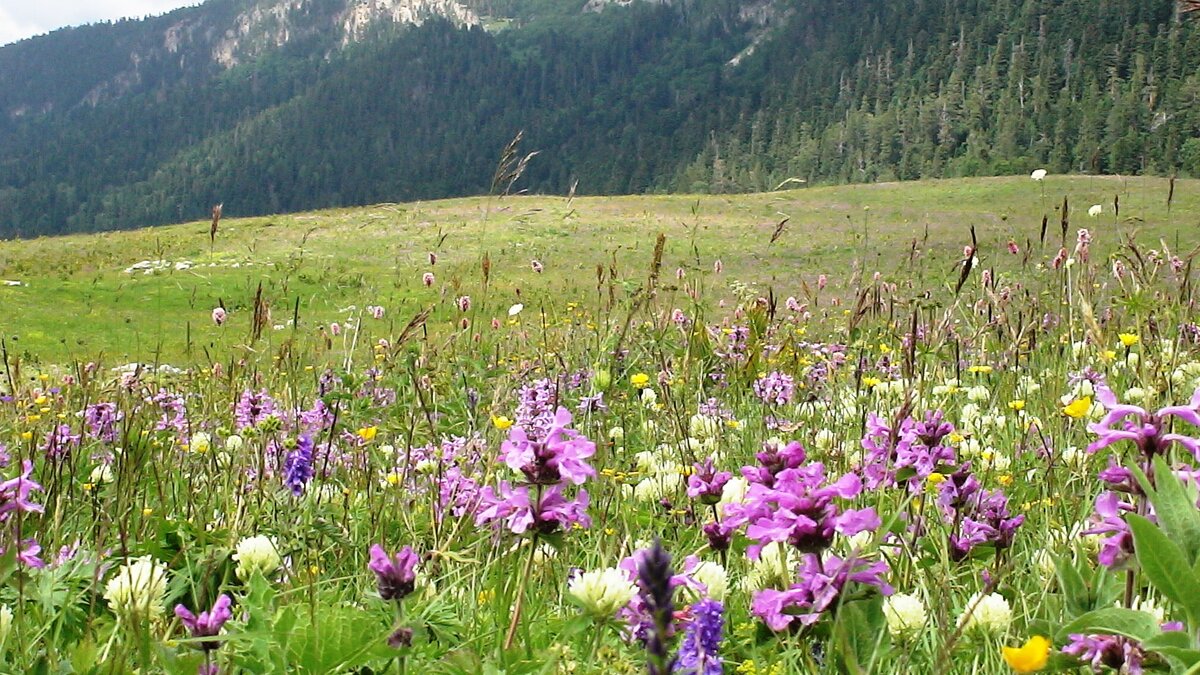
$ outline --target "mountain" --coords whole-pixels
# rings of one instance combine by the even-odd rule
[[[408,0],[213,0],[163,16],[68,29],[0,48],[0,237],[133,227],[203,217],[213,202],[238,215],[492,192],[501,150],[522,130],[521,154],[538,150],[513,188],[552,193],[726,192],[769,189],[788,179],[837,182],[1012,173],[1042,167],[1058,172],[1200,174],[1200,24],[1169,0]]]

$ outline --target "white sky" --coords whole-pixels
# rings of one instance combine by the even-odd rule
[[[25,38],[46,33],[60,27],[79,25],[104,20],[132,17],[139,18],[149,15],[161,14],[180,7],[198,4],[200,0],[0,0],[0,46]]]

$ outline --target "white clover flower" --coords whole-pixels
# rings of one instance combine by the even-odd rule
[[[645,502],[657,501],[674,494],[683,486],[682,476],[677,473],[663,473],[659,475],[643,479],[634,486],[633,493],[636,500]]]
[[[691,417],[689,421],[689,429],[690,435],[699,439],[708,439],[716,437],[720,431],[720,420],[714,417],[700,414],[696,414]]]
[[[1103,212],[1103,206],[1099,204],[1094,204],[1088,209],[1088,213],[1089,217],[1096,217],[1100,216]]]
[[[717,506],[718,512],[724,514],[727,506],[733,504],[741,504],[745,502],[746,497],[749,487],[748,481],[744,478],[740,476],[733,476],[725,485],[722,490],[721,498]]]
[[[511,306],[508,311],[508,316],[514,317],[521,313],[524,308],[523,304],[518,303]]]
[[[717,562],[707,561],[701,561],[690,573],[691,578],[705,586],[707,590],[703,596],[723,603],[728,589],[728,574],[725,568]]]
[[[991,394],[987,387],[983,385],[977,385],[967,389],[967,398],[971,401],[986,401],[990,399]]]
[[[621,443],[625,437],[625,432],[623,427],[615,426],[608,431],[608,437],[617,444]]]
[[[1133,599],[1130,608],[1131,609],[1149,614],[1155,619],[1155,623],[1160,625],[1166,622],[1167,618],[1165,610],[1151,599],[1140,597]],[[1114,605],[1120,606],[1119,602]]]
[[[236,434],[228,436],[225,440],[225,449],[231,453],[237,453],[243,446],[244,442],[241,436]]]
[[[658,400],[658,395],[652,388],[648,387],[641,390],[640,399],[643,405],[648,408],[654,408]]]
[[[105,462],[96,466],[91,472],[89,478],[89,482],[98,485],[112,483],[114,479],[113,471],[110,465]]]
[[[905,640],[916,635],[925,627],[927,620],[927,614],[925,605],[917,595],[896,593],[887,598],[884,603],[883,610],[888,629],[893,638],[899,640]]]
[[[601,569],[582,573],[571,580],[568,586],[568,593],[588,612],[599,617],[611,617],[620,609],[629,603],[637,593],[636,587],[628,578],[624,571],[614,568]]]
[[[1007,600],[997,593],[993,593],[982,597],[977,593],[970,598],[965,605],[964,612],[974,607],[970,615],[961,617],[959,623],[965,632],[971,633],[1000,634],[1007,630],[1012,620],[1012,612]]]
[[[828,429],[821,429],[815,434],[814,441],[815,448],[826,450],[832,449],[835,445],[837,441],[837,435],[832,431]]]
[[[116,614],[123,616],[154,620],[160,618],[164,612],[164,603],[168,580],[168,572],[165,564],[155,560],[150,556],[143,556],[121,566],[113,577],[107,582],[104,597]]]
[[[1032,172],[1030,176],[1032,180],[1036,182],[1040,182],[1044,181],[1047,175],[1047,170],[1043,169],[1037,169]]]
[[[192,436],[188,444],[188,449],[192,452],[203,454],[208,452],[211,448],[211,437],[208,433],[202,432],[198,432]]]
[[[265,536],[260,535],[242,539],[236,546],[233,558],[237,563],[235,572],[239,579],[245,581],[252,577],[256,571],[267,577],[280,567],[282,560],[272,539]]]
[[[778,542],[770,542],[760,550],[759,559],[751,562],[751,568],[743,583],[747,591],[759,591],[770,588],[784,588],[793,583],[797,562],[793,547],[783,545]]]

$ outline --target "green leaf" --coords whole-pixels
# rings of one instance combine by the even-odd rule
[[[1164,648],[1190,649],[1194,647],[1193,641],[1186,631],[1164,631],[1158,635],[1143,642],[1142,646],[1146,649],[1151,650],[1156,650]]]
[[[1055,642],[1067,641],[1069,635],[1073,633],[1092,634],[1106,634],[1119,635],[1143,641],[1147,640],[1160,634],[1161,630],[1155,618],[1148,613],[1124,608],[1111,607],[1092,611],[1087,613],[1059,629]]]
[[[1065,599],[1068,611],[1075,617],[1089,610],[1091,606],[1091,597],[1086,583],[1073,562],[1072,556],[1068,554],[1059,557],[1055,562],[1056,575]]]
[[[1154,459],[1154,473],[1157,486],[1152,488],[1148,479],[1136,465],[1132,469],[1136,478],[1154,506],[1157,519],[1168,537],[1183,546],[1189,566],[1196,563],[1200,549],[1200,511],[1196,508],[1195,499],[1186,486],[1175,476],[1165,458],[1157,455]]]
[[[1147,519],[1136,514],[1127,514],[1126,519],[1133,533],[1135,553],[1138,561],[1147,578],[1165,596],[1182,606],[1188,614],[1189,625],[1194,625],[1195,620],[1200,617],[1200,582],[1194,574],[1183,550],[1161,530]]]

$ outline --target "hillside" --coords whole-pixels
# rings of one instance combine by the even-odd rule
[[[118,229],[200,218],[218,201],[234,216],[490,193],[501,149],[523,129],[522,152],[539,151],[513,189],[549,194],[725,193],[771,189],[788,179],[833,183],[1020,173],[1042,166],[1059,173],[1200,175],[1200,26],[1171,0],[959,1],[679,0],[667,3],[522,0],[214,0],[157,18],[69,29],[0,49],[0,237]]]
[[[366,303],[388,307],[387,323],[395,332],[420,311],[433,306],[432,331],[452,326],[462,317],[455,299],[479,284],[485,259],[490,267],[487,296],[473,298],[478,316],[504,319],[509,306],[521,302],[533,316],[560,317],[565,302],[581,303],[605,317],[604,305],[629,298],[645,282],[658,232],[665,234],[663,304],[691,307],[685,288],[703,288],[706,299],[735,303],[746,294],[804,298],[815,291],[818,274],[829,276],[827,295],[853,300],[851,291],[877,271],[883,282],[904,283],[904,296],[928,298],[929,307],[948,307],[970,227],[977,228],[980,264],[1001,279],[1023,279],[1026,290],[1037,293],[1039,279],[1058,276],[1044,270],[1060,247],[1061,202],[1068,197],[1069,247],[1080,227],[1093,232],[1094,259],[1102,261],[1135,231],[1142,245],[1187,254],[1200,244],[1193,225],[1200,208],[1200,180],[1178,180],[1168,209],[1168,180],[1051,176],[1043,185],[1022,177],[852,185],[735,196],[529,197],[453,199],[223,221],[211,250],[207,221],[122,232],[0,242],[0,306],[21,322],[3,327],[10,352],[28,361],[91,360],[101,354],[117,360],[195,359],[248,338],[259,284],[273,317],[256,350],[270,350],[295,337],[314,340],[323,325],[356,318]],[[218,304],[229,310],[229,324],[218,330],[208,317]],[[1051,221],[1044,245],[1040,242],[1042,213]],[[439,279],[431,289],[421,284],[425,271]],[[1102,204],[1101,217],[1086,216],[1091,204]],[[1010,240],[1021,248],[1016,256],[1007,251]],[[541,274],[531,269],[533,259],[545,265]],[[717,259],[724,271],[712,274]]]

